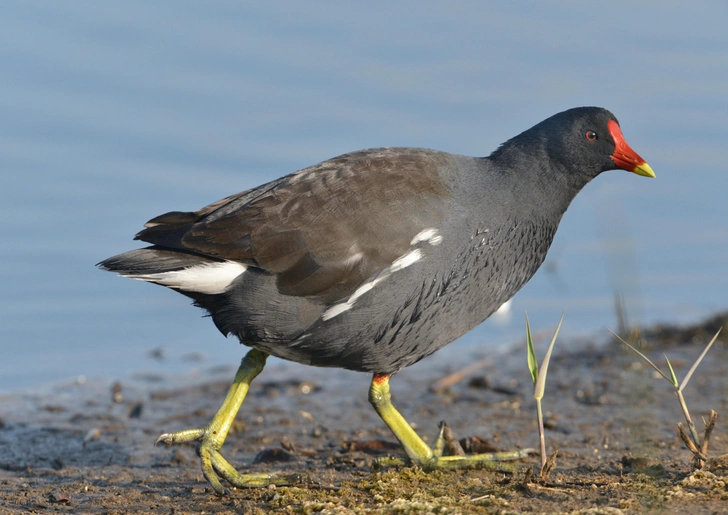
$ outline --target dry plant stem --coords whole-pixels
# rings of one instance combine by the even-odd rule
[[[451,428],[445,423],[441,422],[442,426],[441,428],[444,445],[450,455],[459,456],[466,456],[466,454],[459,442],[455,436]]]
[[[693,455],[693,467],[696,471],[702,468],[707,458],[703,453],[701,453],[686,432],[682,423],[677,423],[678,427],[679,435],[681,439],[688,449]]]
[[[683,412],[685,418],[687,422],[691,437],[695,445],[695,446],[700,445],[700,440],[698,436],[697,430],[692,420],[690,415],[685,401],[681,390],[677,388],[676,394]]]
[[[705,459],[705,457],[700,451],[692,439],[685,430],[685,426],[681,423],[677,423],[679,434],[681,439],[691,453],[698,459]]]
[[[694,456],[694,469],[702,469],[707,459],[707,454],[711,435],[716,423],[717,417],[717,412],[711,410],[707,423],[704,419],[705,426],[702,441],[698,442],[689,437],[681,423],[678,423],[679,436],[690,451]],[[699,444],[700,449],[697,448]]]
[[[556,458],[560,450],[556,450],[549,456],[541,470],[539,474],[539,477],[544,480],[548,479],[551,473],[555,469],[556,463]]]
[[[701,453],[707,456],[708,447],[710,438],[713,430],[715,426],[718,414],[715,410],[711,410],[707,424],[704,420],[705,427],[703,440],[701,444]]]

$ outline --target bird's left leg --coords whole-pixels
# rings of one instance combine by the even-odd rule
[[[198,440],[197,453],[201,460],[203,474],[215,491],[221,495],[227,493],[217,476],[226,480],[234,486],[244,488],[273,485],[289,485],[308,481],[299,475],[285,476],[278,476],[271,474],[241,474],[221,455],[220,451],[235,418],[245,398],[252,380],[263,370],[268,354],[252,348],[243,359],[233,382],[223,403],[214,417],[206,427],[162,434],[155,443],[163,442],[169,445]]]
[[[370,385],[369,396],[369,401],[382,419],[402,445],[411,462],[425,470],[431,470],[447,468],[490,468],[506,471],[514,471],[516,468],[500,462],[515,460],[526,457],[532,450],[526,449],[515,451],[471,455],[465,456],[441,456],[443,445],[443,434],[442,429],[432,449],[425,443],[392,404],[389,383],[389,375],[375,374]],[[397,460],[381,460],[382,464],[398,464]]]

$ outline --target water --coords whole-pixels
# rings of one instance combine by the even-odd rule
[[[594,3],[398,3],[394,5],[283,2],[246,6],[233,2],[167,4],[131,1],[122,3],[17,2],[5,4],[0,22],[0,197],[4,222],[0,231],[0,390],[31,387],[81,375],[125,378],[135,372],[176,372],[238,361],[243,351],[231,340],[225,341],[185,298],[163,288],[118,278],[92,266],[103,258],[136,247],[131,238],[147,219],[169,210],[189,210],[346,151],[375,146],[422,146],[471,155],[487,155],[501,142],[557,111],[577,105],[603,105],[617,113],[628,141],[655,168],[656,181],[614,171],[599,178],[578,197],[564,219],[547,264],[513,302],[512,316],[500,323],[490,321],[439,354],[442,361],[462,359],[517,340],[522,333],[523,311],[528,310],[535,329],[553,326],[566,308],[565,334],[604,333],[604,326],[615,326],[612,292],[624,291],[632,320],[644,324],[658,320],[687,321],[727,307],[728,223],[728,146],[725,142],[728,101],[728,37],[724,26],[728,3],[661,2],[659,8],[626,2]],[[152,360],[147,353],[161,347],[166,360]]]

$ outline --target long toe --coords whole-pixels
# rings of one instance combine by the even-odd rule
[[[201,461],[201,466],[204,477],[217,494],[224,495],[229,493],[219,479],[223,479],[236,488],[248,488],[265,487],[270,485],[283,486],[314,484],[313,480],[306,474],[279,475],[266,473],[254,474],[241,474],[221,455],[220,451],[223,443],[216,432],[212,431],[208,428],[202,429],[192,429],[163,434],[156,440],[155,445],[161,442],[170,445],[194,441],[198,442],[196,451]]]
[[[209,456],[213,469],[219,476],[237,488],[252,488],[265,487],[270,485],[283,486],[314,484],[314,482],[308,475],[304,474],[279,475],[267,473],[253,474],[242,474],[235,469],[220,453],[212,450]],[[209,475],[206,472],[205,475],[218,493],[220,493],[211,480]]]
[[[486,469],[513,473],[519,470],[518,466],[508,462],[522,459],[527,457],[535,451],[535,449],[522,449],[518,450],[489,453],[461,456],[443,456],[439,457],[434,467],[437,469]]]
[[[159,443],[162,442],[170,446],[175,444],[193,441],[199,441],[204,437],[206,430],[204,429],[190,429],[172,433],[164,433],[158,437],[154,444],[155,446]]]
[[[479,454],[472,454],[461,456],[442,456],[441,435],[439,435],[434,451],[435,458],[422,462],[416,462],[410,458],[388,456],[375,459],[372,463],[372,468],[376,470],[389,467],[416,466],[426,471],[439,470],[472,469],[485,469],[497,471],[514,473],[518,471],[520,467],[510,462],[523,459],[536,452],[536,449],[520,449],[512,451],[494,452]]]
[[[520,450],[460,456],[438,456],[429,462],[417,463],[409,458],[395,457],[383,457],[374,460],[371,467],[375,470],[391,467],[416,465],[426,471],[452,469],[485,469],[509,473],[517,473],[521,467],[510,462],[523,459],[534,453],[536,449],[522,449]]]

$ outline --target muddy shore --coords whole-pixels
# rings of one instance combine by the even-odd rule
[[[217,497],[205,483],[192,445],[154,447],[152,443],[161,432],[205,426],[217,409],[234,374],[234,367],[206,371],[195,378],[142,376],[123,382],[95,379],[0,396],[0,513],[166,513],[521,513],[725,513],[728,509],[728,460],[714,459],[728,453],[728,312],[690,327],[656,327],[643,331],[643,351],[660,366],[668,355],[681,379],[720,325],[724,332],[685,390],[686,401],[700,431],[711,408],[720,414],[710,441],[708,466],[699,472],[692,469],[692,456],[678,436],[675,423],[683,421],[680,407],[669,384],[621,344],[574,341],[557,343],[550,368],[544,404],[547,451],[559,450],[555,469],[546,480],[538,480],[539,458],[535,455],[519,462],[517,473],[471,470],[426,473],[405,466],[372,471],[371,464],[378,457],[401,454],[392,436],[367,403],[368,376],[344,371],[273,364],[255,382],[222,453],[239,470],[308,474],[315,485],[242,490],[233,490],[229,497]],[[462,374],[442,355],[429,358],[430,365],[409,368],[392,379],[393,401],[426,441],[434,440],[440,419],[447,421],[457,437],[507,450],[539,446],[532,389],[522,347],[498,356],[487,356]],[[437,383],[451,377],[450,384]],[[536,351],[543,356],[543,343]]]

